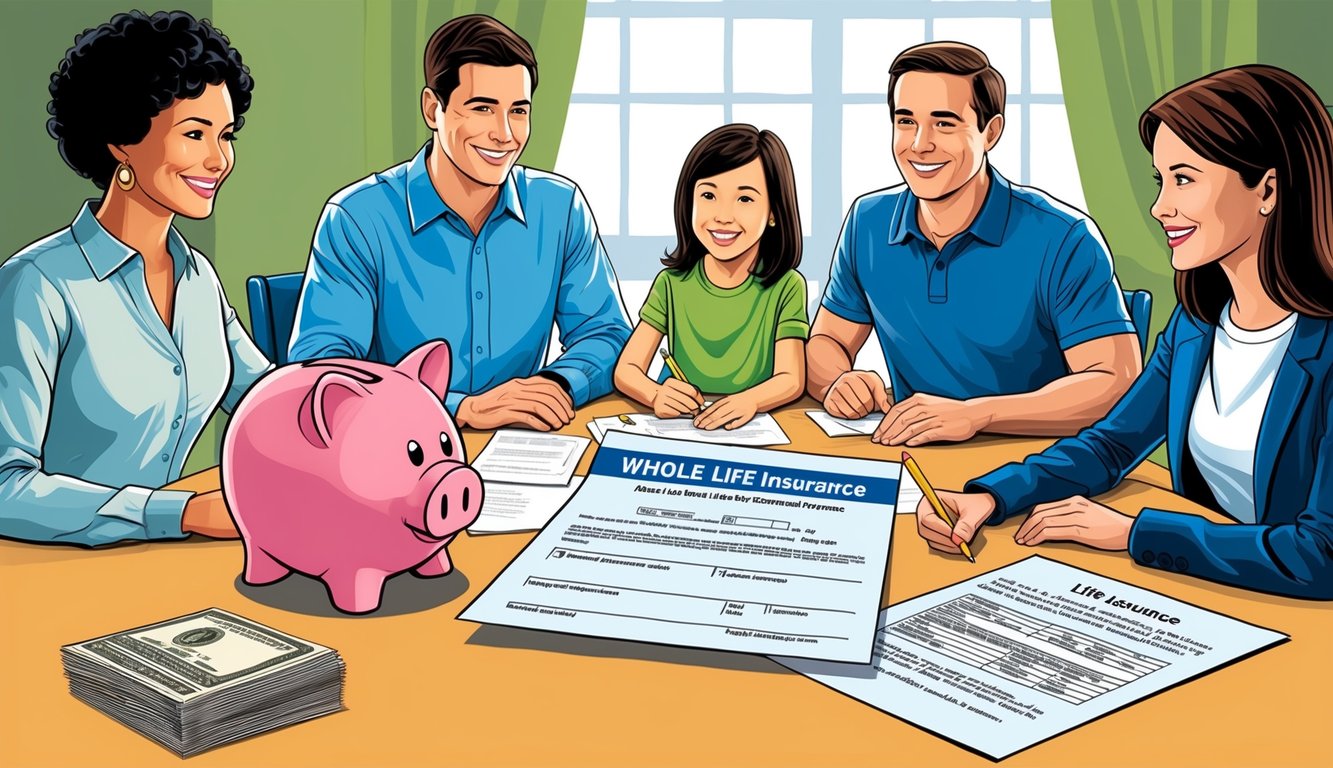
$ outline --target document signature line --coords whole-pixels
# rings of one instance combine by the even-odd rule
[[[840,578],[788,572],[762,571],[758,570],[737,568],[730,566],[718,566],[705,563],[646,557],[564,547],[559,547],[562,551],[587,555],[593,555],[632,560],[638,560],[708,568],[715,571],[720,568],[729,571],[784,576],[835,582],[859,584],[862,580]]]
[[[736,603],[824,613],[837,613],[853,615],[854,611],[842,609],[822,608],[796,605],[778,604],[763,600],[755,600],[654,590],[610,584],[596,583],[537,576],[529,576],[524,581],[524,586],[532,585],[534,582],[549,582],[610,589],[628,592],[636,592],[694,599],[725,603]]]
[[[613,617],[654,621],[663,623],[711,627],[793,637],[805,637],[815,639],[848,641],[849,637],[817,635],[748,627],[701,622],[696,622],[648,616],[582,609],[564,606],[557,606],[523,602],[522,605],[540,609],[545,609],[578,613],[580,612]]]

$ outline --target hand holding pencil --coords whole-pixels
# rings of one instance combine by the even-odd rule
[[[919,535],[935,550],[951,554],[963,553],[970,561],[976,562],[968,546],[978,528],[991,516],[995,509],[995,499],[988,494],[982,493],[966,494],[935,490],[910,454],[903,452],[903,460],[906,471],[902,482],[909,482],[909,474],[922,490],[923,496],[916,510]]]
[[[700,391],[687,380],[672,357],[663,350],[661,353],[672,376],[661,384],[652,402],[654,415],[660,418],[672,418],[680,416],[697,414],[706,404]]]

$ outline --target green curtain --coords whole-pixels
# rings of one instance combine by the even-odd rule
[[[1152,176],[1151,161],[1138,136],[1138,119],[1143,110],[1168,90],[1219,69],[1258,60],[1259,1],[1201,2],[1194,0],[1053,0],[1052,13],[1065,103],[1087,207],[1111,246],[1122,287],[1151,290],[1154,301],[1151,339],[1155,339],[1176,304],[1169,253],[1159,226],[1148,213],[1157,191]]]

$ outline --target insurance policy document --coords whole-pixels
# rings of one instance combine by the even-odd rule
[[[459,618],[478,622],[684,646],[864,663],[869,661],[884,584],[901,464],[706,444],[614,432],[607,433],[585,481],[573,498]]]
[[[780,664],[892,715],[997,760],[1125,706],[1286,640],[1287,636],[1150,591],[1038,556],[884,609],[880,619],[873,661],[868,665],[829,664],[799,659],[775,658]]]

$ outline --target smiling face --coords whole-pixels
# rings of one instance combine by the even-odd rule
[[[130,192],[167,211],[194,219],[202,219],[210,215],[220,187],[234,166],[235,154],[233,145],[235,116],[230,93],[224,84],[207,85],[197,98],[178,100],[151,120],[148,134],[138,144],[109,147],[114,157],[130,166],[136,178],[135,186]]]
[[[997,142],[1003,129],[1003,116],[993,116],[987,126],[978,126],[976,112],[971,105],[972,87],[966,76],[912,71],[902,75],[894,85],[894,157],[902,176],[915,196],[924,200],[940,200],[948,197],[975,177],[984,165],[986,154]]]
[[[531,79],[527,68],[521,65],[498,67],[468,62],[459,68],[459,84],[449,96],[447,104],[442,104],[429,89],[425,92],[423,106],[428,124],[436,133],[436,143],[458,170],[476,183],[487,186],[501,186],[527,143],[530,133]]]
[[[760,158],[756,158],[744,165],[718,175],[701,179],[695,183],[692,223],[695,236],[703,243],[709,254],[720,261],[729,261],[739,257],[756,255],[759,242],[770,220],[770,208],[765,177]]]
[[[1206,160],[1182,141],[1170,128],[1163,124],[1158,128],[1153,145],[1153,164],[1161,188],[1150,212],[1163,227],[1172,253],[1171,261],[1173,268],[1179,271],[1194,269],[1224,258],[1235,252],[1256,250],[1266,219],[1264,211],[1270,212],[1276,201],[1271,174],[1253,188],[1247,188],[1237,171]]]

